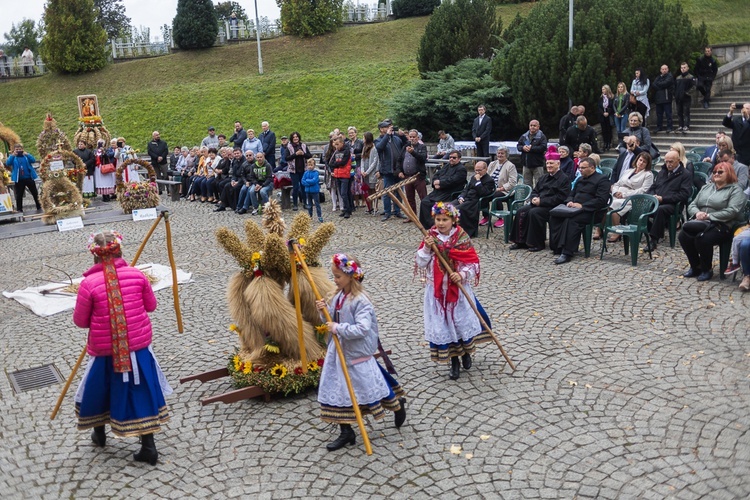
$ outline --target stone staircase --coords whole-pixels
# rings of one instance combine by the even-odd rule
[[[705,147],[715,144],[715,135],[717,131],[722,130],[729,131],[722,126],[723,117],[727,114],[731,103],[736,102],[738,107],[734,114],[739,114],[742,104],[750,101],[750,84],[737,85],[733,90],[724,92],[719,96],[714,96],[711,102],[711,108],[703,109],[700,99],[700,94],[694,99],[695,103],[691,109],[691,118],[690,131],[686,133],[675,133],[667,134],[662,132],[655,134],[656,125],[655,104],[652,108],[652,113],[649,117],[649,127],[652,137],[652,141],[661,152],[662,156],[668,151],[672,143],[680,141],[685,146],[686,152],[695,147]],[[673,115],[674,129],[680,125],[676,111]]]

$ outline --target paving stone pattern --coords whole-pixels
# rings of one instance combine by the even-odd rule
[[[201,406],[200,399],[232,389],[227,379],[179,385],[179,377],[224,366],[236,343],[225,301],[225,285],[238,266],[216,244],[213,231],[222,224],[240,231],[245,217],[228,212],[214,214],[209,204],[164,201],[172,211],[172,232],[178,267],[193,272],[195,281],[179,288],[186,332],[178,334],[169,289],[158,292],[159,308],[151,317],[155,328],[154,349],[176,392],[168,400],[173,417],[166,430],[155,437],[160,456],[157,467],[132,462],[132,454],[140,447],[135,439],[109,439],[106,449],[96,449],[86,433],[76,431],[73,402],[77,377],[55,422],[48,420],[62,384],[15,395],[6,376],[0,376],[0,495],[4,498],[238,498],[350,497],[355,498],[747,498],[750,493],[749,397],[750,353],[747,337],[749,294],[741,295],[732,281],[699,283],[681,278],[686,262],[680,248],[659,247],[652,261],[642,254],[636,269],[618,244],[600,262],[597,243],[590,259],[577,256],[570,264],[554,266],[550,252],[509,252],[499,232],[475,240],[482,262],[481,284],[476,290],[517,370],[512,374],[493,343],[480,346],[471,371],[462,371],[459,381],[448,380],[448,368],[431,363],[422,333],[422,283],[413,277],[413,255],[420,238],[415,228],[394,218],[385,223],[358,210],[349,221],[334,217],[327,202],[324,217],[337,223],[337,231],[325,254],[348,251],[361,258],[367,273],[365,284],[378,312],[384,346],[394,351],[393,359],[408,395],[408,418],[399,433],[391,419],[367,423],[374,453],[366,457],[358,430],[357,445],[329,454],[324,447],[338,432],[320,421],[314,392],[295,397]],[[70,312],[40,319],[14,301],[2,299],[0,364],[4,373],[53,362],[67,378],[85,341],[86,333],[73,325]],[[79,276],[93,261],[84,247],[89,230],[43,234],[0,241],[5,266],[0,283],[5,291],[64,278],[44,262]],[[151,222],[122,222],[110,226],[125,234],[124,256],[131,259]],[[158,228],[139,262],[167,263],[164,227]]]

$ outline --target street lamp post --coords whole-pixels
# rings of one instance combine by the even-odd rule
[[[258,58],[258,64],[259,74],[263,74],[263,65],[262,60],[261,45],[259,20],[257,4],[257,0],[254,0],[255,11],[255,15],[256,23],[255,21]]]
[[[569,41],[568,45],[569,51],[568,57],[569,69],[570,72],[570,64],[572,59],[573,43],[573,18],[574,4],[574,0],[569,0]],[[573,98],[569,97],[568,109],[572,108],[572,99]]]

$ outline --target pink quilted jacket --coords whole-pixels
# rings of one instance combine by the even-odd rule
[[[84,273],[85,278],[80,285],[73,317],[74,322],[78,327],[89,328],[87,351],[92,356],[112,356],[110,321],[105,282],[102,264],[96,264]],[[115,262],[125,310],[129,347],[131,351],[137,351],[150,345],[152,337],[152,327],[147,313],[156,310],[157,302],[149,281],[141,271],[128,265],[122,258],[116,258]]]

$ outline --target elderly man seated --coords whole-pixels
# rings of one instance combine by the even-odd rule
[[[577,209],[576,211],[565,216],[557,216],[551,214],[549,223],[550,229],[550,246],[555,254],[560,256],[554,261],[555,265],[569,262],[578,248],[581,235],[585,226],[591,223],[593,215],[597,221],[607,208],[611,186],[610,182],[604,174],[597,173],[594,161],[589,158],[582,158],[579,164],[579,171],[581,175],[570,194],[564,203],[570,209]]]
[[[461,152],[457,150],[453,150],[448,153],[449,163],[441,167],[432,177],[432,185],[433,189],[425,198],[421,200],[419,216],[420,222],[424,228],[429,230],[432,226],[434,222],[431,213],[432,206],[439,201],[450,201],[454,192],[462,190],[466,184],[467,171],[465,165],[460,161],[461,157]]]
[[[459,209],[460,215],[459,224],[470,237],[476,237],[478,228],[480,209],[479,203],[481,198],[491,195],[495,190],[495,183],[491,176],[487,173],[488,169],[487,164],[483,161],[478,161],[475,165],[474,174],[469,180],[464,189],[454,204]]]
[[[650,241],[649,247],[643,251],[656,250],[658,242],[664,235],[664,230],[669,219],[675,210],[678,203],[686,204],[692,192],[693,184],[693,177],[680,161],[678,153],[674,151],[668,151],[664,158],[664,166],[657,175],[647,193],[656,197],[659,202],[659,206],[651,222],[649,231]]]
[[[537,252],[545,249],[546,229],[550,210],[564,201],[570,192],[570,180],[560,169],[560,156],[554,146],[550,146],[549,150],[546,154],[546,167],[547,173],[541,177],[530,194],[530,203],[520,208],[514,218],[509,238],[513,243],[508,250],[516,250],[526,248],[531,252]]]

